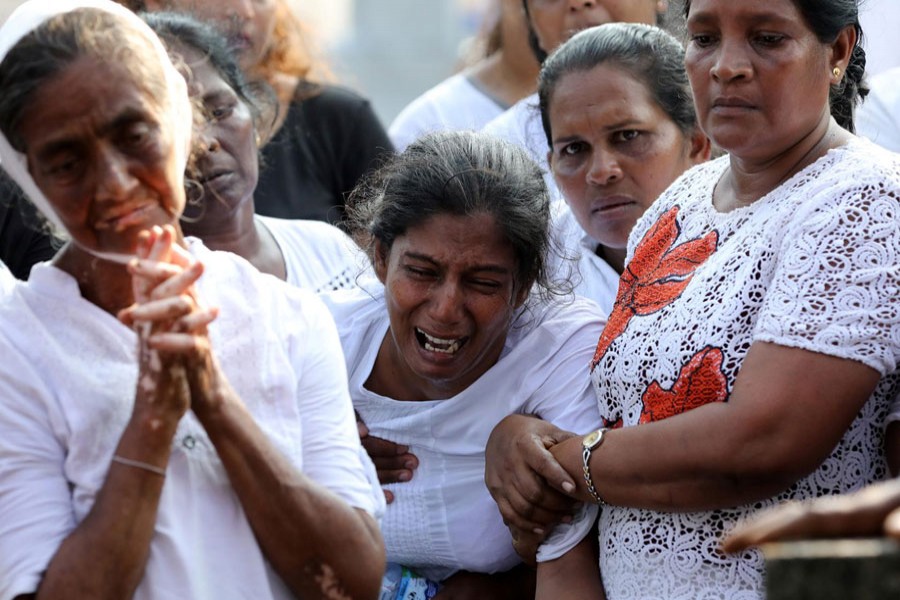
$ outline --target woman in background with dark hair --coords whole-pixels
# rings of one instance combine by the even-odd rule
[[[197,237],[213,250],[229,251],[245,258],[262,272],[271,274],[293,285],[319,292],[352,286],[363,269],[364,257],[352,240],[340,229],[320,221],[266,217],[255,214],[255,193],[259,174],[258,149],[259,131],[268,128],[265,119],[274,100],[267,85],[247,83],[222,35],[210,25],[180,13],[144,13],[144,19],[163,41],[175,61],[181,63],[189,84],[189,92],[201,108],[195,135],[193,181],[186,187],[189,197],[193,196],[181,220],[185,234]]]
[[[686,7],[689,42],[685,59],[702,129],[728,155],[694,168],[669,188],[638,222],[630,238],[628,257],[614,308],[596,349],[591,374],[604,419],[598,430],[584,437],[556,430],[532,419],[509,418],[496,429],[489,444],[487,481],[508,523],[525,532],[544,525],[525,509],[543,506],[541,480],[586,502],[600,504],[600,571],[610,600],[646,598],[692,599],[704,597],[763,598],[763,559],[755,549],[727,556],[718,547],[722,534],[760,508],[784,501],[847,492],[887,477],[883,425],[900,380],[900,304],[883,302],[900,290],[900,158],[852,135],[852,111],[864,70],[856,0],[765,0],[750,3],[725,0],[691,0]],[[565,440],[547,449],[538,440]]]
[[[121,0],[133,9],[150,11],[171,10],[190,13],[216,25],[228,38],[248,78],[265,80],[276,92],[279,102],[277,117],[271,129],[260,132],[265,143],[262,150],[260,175],[255,199],[257,212],[264,215],[289,219],[316,219],[340,225],[343,219],[345,198],[364,174],[393,152],[393,146],[367,99],[344,87],[327,83],[324,68],[311,51],[304,26],[285,0],[265,0],[250,2],[239,0]]]

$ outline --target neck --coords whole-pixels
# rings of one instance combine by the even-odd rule
[[[229,252],[243,257],[261,272],[274,275],[283,280],[286,280],[286,270],[282,253],[274,239],[265,227],[256,217],[254,204],[252,200],[242,203],[237,211],[223,215],[223,218],[215,218],[215,215],[209,215],[194,223],[183,222],[183,228],[186,234],[200,238],[206,246],[213,250]]]
[[[52,261],[55,266],[70,275],[76,280],[82,297],[108,313],[115,315],[121,310],[133,304],[134,300],[132,277],[128,272],[125,264],[97,257],[74,243],[68,242]],[[184,241],[179,232],[178,244],[184,245]]]
[[[771,192],[791,177],[823,156],[831,149],[836,148],[847,143],[852,136],[829,117],[821,121],[811,132],[789,148],[775,156],[764,159],[744,158],[734,155],[730,155],[730,168],[716,189],[714,203],[717,210],[727,212],[736,208],[749,205]]]
[[[534,92],[538,70],[527,64],[523,65],[520,60],[510,58],[510,53],[502,49],[480,62],[470,72],[469,77],[475,81],[478,87],[502,105],[510,106]]]
[[[598,244],[595,253],[606,262],[620,275],[623,273],[627,252],[627,248],[614,248]]]

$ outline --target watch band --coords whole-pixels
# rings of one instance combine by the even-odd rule
[[[583,445],[582,457],[583,459],[583,472],[584,478],[587,488],[589,494],[596,503],[601,506],[606,506],[608,505],[598,494],[592,480],[589,463],[591,455],[593,449],[599,446],[602,442],[607,429],[603,428],[597,432],[599,436],[598,440],[593,445]]]

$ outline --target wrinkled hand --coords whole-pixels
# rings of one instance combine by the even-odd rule
[[[371,436],[367,427],[357,413],[357,424],[361,443],[374,464],[380,484],[407,482],[412,479],[414,471],[419,465],[417,457],[409,452],[409,446],[397,444],[388,440]],[[394,495],[390,490],[383,490],[388,504],[393,503]]]
[[[578,506],[577,502],[549,485],[548,481],[560,482],[562,489],[574,492],[576,488],[571,478],[549,452],[549,448],[576,435],[537,418],[521,415],[510,415],[496,426],[489,439],[486,450],[485,482],[514,538],[519,540],[516,551],[535,545],[527,532],[531,532],[542,540],[555,524],[570,521]],[[533,561],[533,556],[519,554],[527,561]]]
[[[204,363],[208,351],[207,325],[217,317],[217,310],[203,308],[199,302],[194,284],[203,272],[203,265],[196,262],[176,244],[174,228],[155,228],[142,234],[136,253],[138,257],[127,266],[132,276],[134,304],[118,313],[119,320],[137,331],[140,348],[140,369],[138,391],[138,400],[157,398],[181,406],[181,414],[189,406],[194,395],[190,389],[196,376],[196,365]]]
[[[737,527],[724,539],[722,546],[725,552],[732,553],[768,542],[802,539],[878,536],[886,535],[900,540],[900,478],[871,485],[853,494],[821,497],[808,502],[790,502],[764,512],[755,519]]]

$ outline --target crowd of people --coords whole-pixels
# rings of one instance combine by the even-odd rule
[[[893,96],[879,91],[855,114],[868,91],[858,0],[685,0],[683,41],[662,27],[669,3],[655,0],[498,0],[497,40],[488,56],[414,100],[385,130],[366,99],[334,82],[306,46],[305,28],[284,0],[26,0],[0,29],[0,446],[0,600],[42,598],[605,599],[764,599],[764,541],[825,535],[900,535],[900,424],[900,157],[890,148]]]

